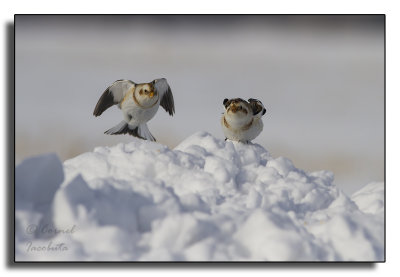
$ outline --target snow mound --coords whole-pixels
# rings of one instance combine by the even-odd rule
[[[260,145],[222,141],[205,132],[199,132],[186,139],[173,150],[157,143],[135,139],[130,143],[107,147],[98,147],[93,152],[85,153],[67,161],[62,165],[54,155],[42,156],[26,160],[16,168],[16,260],[115,261],[322,261],[382,261],[384,257],[383,183],[371,183],[349,198],[333,184],[333,173],[326,171],[308,173],[296,168],[290,160],[282,157],[274,158]]]

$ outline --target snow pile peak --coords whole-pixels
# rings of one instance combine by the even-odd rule
[[[16,260],[72,260],[89,261],[93,260],[186,261],[322,261],[345,260],[372,261],[383,260],[383,183],[371,183],[350,199],[333,185],[333,173],[326,171],[308,173],[296,168],[290,160],[282,157],[274,158],[262,146],[220,140],[205,132],[199,132],[188,138],[173,150],[157,143],[135,139],[130,143],[107,147],[98,147],[92,152],[83,154],[65,162],[62,168],[58,160],[54,160],[54,156],[44,156],[24,161],[16,170]],[[31,190],[40,196],[25,197]],[[25,205],[19,204],[18,198],[24,199]],[[33,180],[30,184],[22,176]]]

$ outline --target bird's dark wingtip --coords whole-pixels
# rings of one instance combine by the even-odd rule
[[[96,108],[93,113],[93,116],[97,117],[101,115],[102,113],[103,112],[99,112]]]

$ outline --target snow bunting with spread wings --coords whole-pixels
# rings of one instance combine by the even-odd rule
[[[226,139],[248,143],[252,140],[256,138],[261,132],[263,128],[263,123],[261,117],[267,112],[260,100],[250,98],[248,102],[240,98],[235,98],[233,99],[224,99],[223,103],[225,107],[225,111],[222,117],[221,122],[222,128]]]
[[[146,123],[154,117],[160,105],[172,116],[175,111],[173,95],[169,86],[165,78],[160,78],[148,83],[137,84],[129,80],[118,80],[106,89],[100,98],[94,110],[93,115],[97,117],[101,115],[105,110],[116,104],[122,111],[124,119],[119,124],[104,132],[111,135],[122,134],[127,134],[140,138],[155,141],[155,139],[149,130]]]

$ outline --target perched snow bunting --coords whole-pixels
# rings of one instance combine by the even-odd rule
[[[106,89],[100,98],[94,110],[93,115],[97,117],[101,115],[105,110],[112,106],[117,104],[122,111],[124,118],[119,124],[108,130],[105,133],[110,135],[123,134],[127,133],[133,136],[144,139],[155,141],[155,139],[150,132],[146,123],[154,117],[160,105],[172,116],[175,112],[173,95],[165,77],[148,83],[137,84],[129,80],[118,80]]]
[[[265,114],[266,110],[260,100],[250,98],[247,102],[240,98],[235,98],[233,99],[224,99],[223,103],[225,107],[225,111],[222,117],[221,122],[222,128],[226,139],[248,143],[255,138],[260,134],[263,128],[263,124],[261,118]]]

